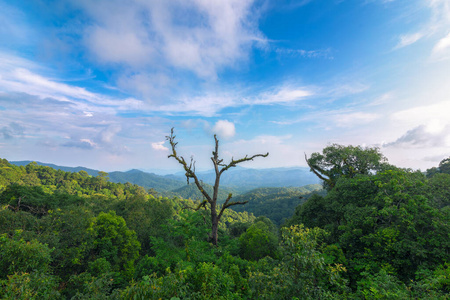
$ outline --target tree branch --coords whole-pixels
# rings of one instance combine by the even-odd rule
[[[223,165],[225,166],[220,170],[220,174],[221,174],[227,170],[232,167],[236,167],[237,164],[247,161],[252,161],[254,158],[259,157],[266,157],[270,154],[268,152],[265,154],[257,154],[250,157],[247,156],[247,155],[243,158],[236,160],[235,161],[232,157],[232,161],[227,165]]]
[[[249,202],[247,201],[240,201],[228,202],[231,200],[232,196],[232,194],[230,193],[227,198],[223,205],[222,206],[218,216],[218,218],[219,222],[221,218],[223,213],[228,207],[236,205],[243,205]]]
[[[166,136],[166,140],[168,140],[171,146],[172,152],[168,157],[168,158],[173,157],[181,164],[186,172],[185,175],[187,179],[187,183],[189,184],[189,178],[193,178],[196,185],[199,190],[207,200],[210,203],[212,203],[212,200],[210,196],[203,188],[195,173],[195,161],[191,157],[191,162],[189,166],[187,164],[185,160],[182,156],[178,156],[176,150],[176,145],[179,144],[174,141],[174,140],[176,136],[173,133],[173,127],[171,130],[171,134],[170,136]]]
[[[308,160],[306,153],[305,154],[305,159],[312,172],[322,180],[326,182],[331,186],[332,182],[331,183],[331,179],[323,177],[319,172],[317,172],[316,168],[311,165]],[[317,168],[317,169],[321,170],[318,168]]]

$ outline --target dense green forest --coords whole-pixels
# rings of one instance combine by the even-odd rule
[[[264,216],[268,218],[278,226],[283,224],[286,220],[292,216],[296,207],[305,201],[316,192],[323,193],[325,192],[320,184],[314,184],[296,188],[298,187],[282,188],[259,188],[233,198],[236,201],[248,201],[247,205],[239,206],[234,206],[232,209],[238,212],[242,212],[246,211],[252,213],[256,216]]]
[[[263,208],[258,217],[243,211],[225,210],[220,223],[218,246],[213,246],[209,239],[211,224],[207,207],[200,207],[194,201],[175,197],[162,197],[130,183],[111,183],[104,171],[93,177],[86,172],[66,172],[31,163],[25,166],[16,166],[0,159],[0,298],[5,299],[449,299],[450,285],[450,159],[445,160],[425,174],[388,165],[380,156],[364,156],[372,153],[361,148],[340,148],[334,148],[312,156],[308,162],[312,169],[330,182],[325,182],[326,192],[308,194],[304,191],[294,195],[300,203],[290,202],[287,191],[257,190],[248,195]],[[283,222],[275,213],[288,202],[293,215]],[[371,159],[380,161],[366,169],[363,162]],[[344,157],[343,163],[336,160],[336,153]]]

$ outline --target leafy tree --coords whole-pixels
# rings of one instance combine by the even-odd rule
[[[445,159],[444,159],[440,162],[439,167],[441,173],[443,173],[450,174],[450,157]]]
[[[5,279],[7,275],[11,275],[18,272],[28,272],[35,271],[44,272],[48,271],[49,266],[51,259],[51,249],[49,249],[47,245],[41,243],[36,240],[26,242],[21,236],[21,231],[17,231],[12,238],[8,238],[6,234],[0,235],[0,279]]]
[[[262,220],[256,222],[247,229],[245,233],[241,235],[239,239],[240,245],[240,251],[241,257],[246,259],[253,260],[258,260],[267,256],[275,257],[277,249],[278,243],[278,238],[276,234],[274,234],[273,229],[268,226],[267,223]],[[267,220],[271,223],[269,219]]]
[[[426,174],[426,176],[430,178],[434,176],[436,174],[441,173],[450,174],[450,157],[445,159],[444,159],[440,162],[438,167],[433,167],[429,169],[427,169]]]
[[[122,217],[116,215],[115,211],[111,211],[107,213],[101,212],[94,221],[88,230],[95,238],[94,243],[94,247],[92,251],[92,259],[104,258],[110,263],[114,271],[120,271],[126,279],[131,277],[134,271],[134,261],[139,257],[140,244],[136,237],[136,233],[127,228],[125,221]]]
[[[58,289],[58,278],[46,273],[32,272],[30,273],[16,273],[7,277],[9,278],[2,283],[0,283],[0,286],[3,285],[0,291],[0,295],[1,299],[10,300],[22,299],[33,300],[39,300],[43,299],[47,300],[63,299]]]
[[[363,148],[360,146],[346,146],[335,144],[325,147],[321,153],[315,152],[308,159],[305,153],[305,159],[312,172],[322,180],[325,188],[329,190],[333,188],[340,177],[352,178],[359,174],[370,174],[373,172],[381,170],[386,166],[387,159],[383,155],[378,148]]]
[[[378,273],[383,269],[405,282],[414,278],[414,274],[422,269],[432,269],[446,261],[450,249],[449,226],[450,222],[449,209],[440,209],[432,204],[433,193],[439,197],[438,206],[445,206],[448,202],[447,196],[439,190],[433,191],[426,180],[425,176],[419,172],[414,173],[403,170],[389,170],[372,175],[364,175],[353,178],[340,178],[334,188],[325,197],[315,196],[299,207],[295,217],[297,223],[302,223],[309,227],[317,226],[326,230],[331,233],[327,240],[328,244],[339,244],[346,256],[353,286],[361,277],[362,272]]]
[[[219,146],[219,142],[216,135],[214,135],[215,147],[211,159],[213,163],[216,176],[212,195],[206,192],[197,176],[195,172],[195,162],[191,157],[191,161],[189,165],[183,157],[177,154],[176,149],[177,142],[175,142],[175,136],[171,128],[171,135],[166,137],[171,146],[172,153],[168,156],[169,158],[173,157],[182,165],[186,173],[185,174],[188,184],[191,177],[193,179],[197,187],[206,199],[200,205],[197,209],[204,207],[209,204],[211,223],[211,242],[216,246],[218,242],[218,229],[220,220],[225,210],[230,207],[236,205],[242,205],[247,203],[247,201],[230,201],[232,197],[231,192],[221,207],[219,207],[217,202],[221,175],[230,168],[235,167],[240,163],[247,161],[251,161],[257,157],[267,157],[270,153],[262,154],[257,154],[250,157],[246,156],[240,159],[232,159],[230,163],[227,164],[223,163],[223,159],[220,159],[218,150]]]

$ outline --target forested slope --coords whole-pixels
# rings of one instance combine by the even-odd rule
[[[240,212],[246,211],[252,213],[256,216],[265,216],[272,220],[277,225],[281,225],[285,220],[293,215],[296,207],[307,200],[313,193],[318,192],[322,194],[325,192],[320,184],[315,184],[297,188],[259,188],[244,194],[233,197],[233,201],[248,201],[248,204],[233,207],[233,210]]]
[[[326,194],[314,194],[296,207],[294,214],[280,230],[268,217],[226,210],[220,226],[218,247],[209,243],[210,221],[207,210],[190,200],[150,196],[145,189],[136,185],[109,182],[105,172],[93,177],[83,171],[72,173],[33,164],[19,167],[0,159],[0,298],[5,299],[299,299],[449,299],[450,279],[450,174],[445,174],[445,165],[426,175],[389,166],[374,174],[357,174],[351,177],[340,176]],[[262,205],[278,194],[283,195],[283,190],[260,189],[259,193],[268,195]]]

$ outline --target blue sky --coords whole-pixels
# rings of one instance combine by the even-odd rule
[[[116,0],[0,1],[0,157],[10,160],[33,160],[71,166],[80,165],[107,171],[132,169],[179,169],[175,162],[167,158],[168,152],[165,136],[175,127],[180,155],[194,156],[199,169],[209,169],[214,132],[220,137],[221,153],[225,160],[249,154],[270,152],[269,157],[242,165],[253,168],[305,166],[304,155],[319,151],[331,143],[379,147],[392,164],[422,170],[434,166],[450,155],[450,0],[226,0],[120,1]]]

